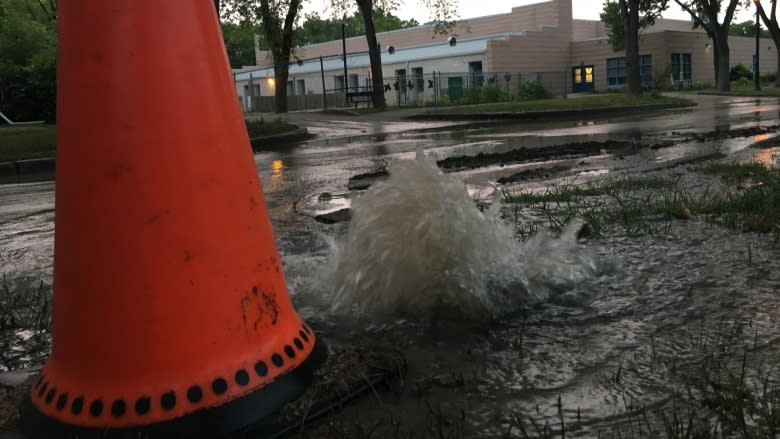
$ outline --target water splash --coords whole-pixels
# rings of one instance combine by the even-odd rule
[[[543,300],[573,284],[593,277],[598,270],[597,260],[576,243],[577,224],[571,225],[560,239],[541,233],[524,244],[514,238],[512,230],[499,219],[497,203],[484,214],[475,207],[462,182],[442,173],[419,153],[416,160],[394,162],[389,165],[390,178],[373,186],[369,191],[353,202],[353,215],[345,242],[336,251],[331,306],[334,311],[357,312],[362,315],[382,314],[429,318],[443,317],[482,320],[495,317]]]

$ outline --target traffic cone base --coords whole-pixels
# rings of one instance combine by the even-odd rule
[[[170,389],[154,397],[146,393],[130,397],[87,397],[69,389],[58,389],[56,384],[44,371],[34,383],[31,392],[32,398],[27,398],[20,408],[21,419],[20,428],[25,437],[38,437],[71,439],[98,438],[105,439],[142,437],[146,439],[220,437],[233,432],[267,426],[282,406],[298,397],[310,383],[314,372],[327,358],[327,349],[307,325],[302,324],[298,336],[279,353],[272,353],[268,358],[258,360],[250,371],[242,367],[237,369],[230,379],[219,376],[206,383],[199,383],[178,391]],[[279,376],[267,385],[236,399],[211,407],[200,404],[206,393],[225,394],[229,386],[242,387],[254,379],[264,379],[271,374],[271,370],[283,368],[286,359],[292,359],[305,349],[310,351],[308,357],[289,372]],[[164,421],[149,423],[155,411],[165,413],[162,418],[178,406],[185,406],[186,415]],[[84,426],[93,423],[105,423],[105,417],[123,423],[127,427]],[[70,422],[57,420],[64,415]],[[51,416],[51,410],[61,416]]]

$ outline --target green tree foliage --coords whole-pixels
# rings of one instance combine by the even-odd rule
[[[224,41],[231,67],[234,68],[240,68],[244,66],[251,66],[256,64],[255,55],[255,36],[261,35],[260,29],[255,25],[249,22],[237,23],[223,21],[221,24]],[[269,50],[264,38],[259,38],[260,46],[260,50]]]
[[[605,26],[610,43],[614,51],[621,51],[625,49],[624,36],[624,31],[622,19],[620,13],[620,5],[615,1],[607,1],[603,4],[603,8],[600,17]]]
[[[56,47],[56,4],[52,1],[22,0],[0,0],[0,109],[14,120],[26,120],[43,119],[51,121],[55,119]]]
[[[756,32],[756,27],[755,20],[751,20],[733,24],[729,27],[729,36],[738,36],[755,37]],[[760,37],[764,38],[768,38],[771,36],[769,32],[766,28],[762,26],[760,33]]]
[[[378,9],[385,11],[393,11],[399,6],[399,0],[330,0],[336,17],[346,15],[348,11],[358,10],[363,19],[366,39],[368,47],[371,66],[371,75],[373,91],[373,103],[376,108],[386,108],[386,101],[383,89],[383,76],[381,60],[381,54],[376,35],[377,30],[374,23],[373,10]],[[418,0],[418,4],[424,6],[431,12],[434,25],[434,32],[441,34],[451,31],[456,24],[457,8],[455,2],[444,0]]]
[[[279,113],[287,113],[287,87],[289,72],[289,66],[292,49],[295,26],[304,0],[226,0],[220,2],[220,16],[247,26],[256,25],[260,28],[273,57],[275,80],[275,111]]]
[[[356,11],[344,20],[332,18],[322,18],[316,13],[307,14],[303,23],[296,32],[295,41],[300,46],[336,40],[340,39],[342,35],[341,25],[343,21],[346,25],[345,30],[346,38],[365,35],[365,24],[361,15]],[[420,26],[416,20],[403,20],[380,8],[375,7],[372,13],[375,29],[377,33]]]

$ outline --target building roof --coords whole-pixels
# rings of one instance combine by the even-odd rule
[[[442,42],[404,48],[396,47],[393,55],[388,52],[389,47],[382,47],[382,64],[392,64],[468,55],[481,54],[487,52],[487,41],[505,39],[511,34],[502,34],[466,40],[458,40],[456,46],[450,46],[448,42]],[[304,60],[302,65],[294,63],[289,65],[289,75],[295,75],[320,72],[321,68],[319,58]],[[250,70],[246,69],[234,70],[235,79],[239,81],[248,80],[251,74],[253,78],[262,78],[274,76],[274,71],[272,67]],[[347,60],[348,68],[353,69],[370,67],[370,60],[367,51],[357,53],[348,53]],[[343,70],[343,61],[340,55],[323,57],[323,69],[326,71]]]

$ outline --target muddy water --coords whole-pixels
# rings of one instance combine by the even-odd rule
[[[696,220],[673,223],[667,233],[640,238],[611,236],[578,244],[599,260],[618,260],[618,267],[568,286],[559,299],[530,302],[488,323],[467,324],[449,319],[379,318],[349,318],[333,310],[325,298],[335,288],[326,275],[333,270],[333,250],[348,241],[348,224],[323,225],[310,218],[313,214],[349,207],[354,194],[346,189],[349,177],[377,169],[389,161],[413,160],[418,147],[433,159],[479,152],[505,152],[518,147],[543,147],[578,141],[685,139],[688,133],[778,124],[778,103],[714,99],[693,113],[606,120],[566,121],[463,130],[444,127],[423,133],[400,132],[317,141],[255,156],[293,299],[300,311],[330,344],[363,343],[401,350],[409,362],[408,384],[400,395],[387,395],[382,405],[370,399],[348,410],[343,417],[374,423],[389,418],[400,420],[406,432],[429,431],[433,411],[463,424],[464,431],[486,435],[504,435],[514,414],[534,417],[537,422],[560,423],[556,401],[560,395],[567,432],[585,436],[625,427],[631,407],[663,404],[676,383],[672,377],[680,365],[697,362],[723,333],[743,322],[751,328],[731,336],[735,345],[755,342],[753,331],[762,334],[759,344],[770,359],[776,357],[780,314],[780,270],[776,269],[780,254],[777,244],[764,235],[742,234]],[[560,178],[579,181],[611,175],[634,175],[647,172],[676,172],[680,165],[709,158],[777,160],[770,145],[760,150],[748,148],[757,138],[738,138],[712,141],[687,141],[663,149],[638,148],[584,156],[552,157],[530,163],[517,163],[455,172],[450,176],[464,182],[470,194],[491,201],[491,181],[528,169],[554,167],[565,169],[550,176],[514,184],[536,189]],[[0,263],[6,276],[15,282],[50,281],[53,228],[53,184],[0,186]],[[20,333],[15,343],[18,347],[30,334]]]

